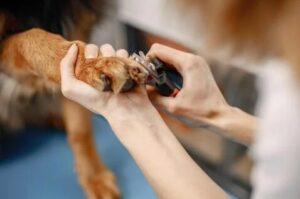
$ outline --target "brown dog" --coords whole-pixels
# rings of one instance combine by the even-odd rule
[[[131,61],[114,57],[109,58],[85,59],[84,54],[85,43],[78,41],[68,41],[59,35],[51,33],[41,29],[36,28],[26,29],[20,29],[20,31],[11,31],[12,27],[18,29],[20,21],[18,14],[14,14],[9,6],[10,3],[0,3],[0,32],[3,37],[0,44],[0,106],[4,108],[0,115],[0,124],[5,125],[6,128],[19,127],[28,124],[44,122],[53,117],[61,116],[63,121],[74,156],[76,169],[80,183],[89,199],[103,198],[107,199],[118,198],[120,193],[115,183],[114,175],[108,170],[98,157],[92,137],[91,118],[91,113],[82,107],[75,103],[63,98],[59,92],[60,84],[60,75],[59,64],[70,46],[75,43],[79,46],[79,52],[75,69],[75,74],[77,78],[91,85],[100,91],[104,89],[107,83],[99,77],[103,76],[110,81],[110,86],[115,93],[120,92],[128,80],[133,80],[137,83],[142,83],[145,77],[137,64]],[[96,20],[96,15],[89,13],[82,5],[78,9],[81,19],[74,22],[68,37],[70,39],[86,39],[90,28]],[[78,6],[75,2],[79,3],[76,1],[68,1]],[[19,1],[12,0],[17,5]],[[65,1],[56,1],[60,3]]]

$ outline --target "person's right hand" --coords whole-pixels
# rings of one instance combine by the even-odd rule
[[[215,81],[207,62],[202,57],[170,48],[159,44],[154,44],[151,48],[147,55],[150,57],[155,57],[172,66],[183,76],[183,89],[174,97],[165,97],[160,95],[153,89],[148,89],[150,98],[155,105],[162,109],[174,114],[184,116],[191,119],[205,121],[209,120],[211,118],[215,117],[228,107],[228,106]]]

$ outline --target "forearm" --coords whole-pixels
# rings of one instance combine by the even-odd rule
[[[159,197],[165,199],[177,199],[187,198],[191,199],[206,198],[226,198],[226,194],[205,174],[188,155],[172,133],[157,114],[151,121],[135,121],[129,129],[125,128],[116,128],[112,125],[118,137],[131,154],[156,192]],[[121,133],[118,129],[122,129]]]
[[[219,111],[218,116],[207,120],[209,123],[217,127],[223,131],[225,132],[224,135],[231,139],[235,140],[246,145],[250,145],[252,143],[255,131],[256,131],[257,125],[257,118],[239,109],[240,108],[232,107],[229,106]],[[201,118],[198,119],[201,120]]]

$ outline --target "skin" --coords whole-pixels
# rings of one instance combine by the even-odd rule
[[[257,118],[244,112],[238,108],[234,107],[228,105],[223,96],[214,79],[208,64],[204,58],[196,55],[180,51],[158,44],[154,44],[148,53],[148,56],[158,58],[172,66],[183,76],[184,82],[182,90],[174,97],[164,97],[158,94],[152,89],[148,89],[150,99],[155,106],[172,114],[183,116],[192,121],[210,124],[221,129],[225,136],[243,144],[248,145],[252,143],[253,138],[253,134],[256,130],[257,124]]]
[[[166,199],[178,199],[187,198],[191,199],[206,198],[216,198],[221,199],[227,197],[223,190],[210,179],[206,174],[189,156],[164,122],[153,104],[170,112],[183,115],[185,117],[208,122],[222,128],[229,130],[242,127],[242,131],[237,131],[229,136],[233,136],[236,134],[249,133],[249,138],[252,131],[255,127],[255,123],[251,122],[255,119],[239,110],[229,107],[219,90],[204,59],[194,55],[182,52],[159,45],[154,45],[149,52],[149,56],[155,56],[172,65],[181,73],[184,79],[184,87],[175,98],[168,98],[159,96],[151,90],[146,90],[142,85],[130,92],[118,94],[106,92],[99,92],[85,83],[76,79],[74,75],[74,65],[77,55],[77,46],[72,46],[61,63],[62,92],[64,96],[82,105],[95,113],[103,115],[108,121],[113,129],[117,137],[130,153],[137,163],[156,192],[159,198]],[[123,50],[116,51],[109,45],[105,45],[100,48],[100,53],[105,57],[116,56],[127,58],[129,54]],[[99,51],[98,47],[94,45],[87,45],[85,54],[87,58],[92,58],[97,56]],[[244,139],[245,143],[250,140]],[[197,85],[192,83],[197,81]],[[233,114],[241,114],[237,116]]]

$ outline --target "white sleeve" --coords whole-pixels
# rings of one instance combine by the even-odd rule
[[[260,98],[260,102],[258,106],[259,110],[258,114],[261,119],[260,126],[252,150],[252,154],[255,162],[255,166],[252,174],[253,192],[252,199],[300,199],[300,95],[300,87],[297,87],[292,75],[287,65],[271,62],[272,67],[267,67],[263,80],[258,83],[259,88],[261,92]]]

